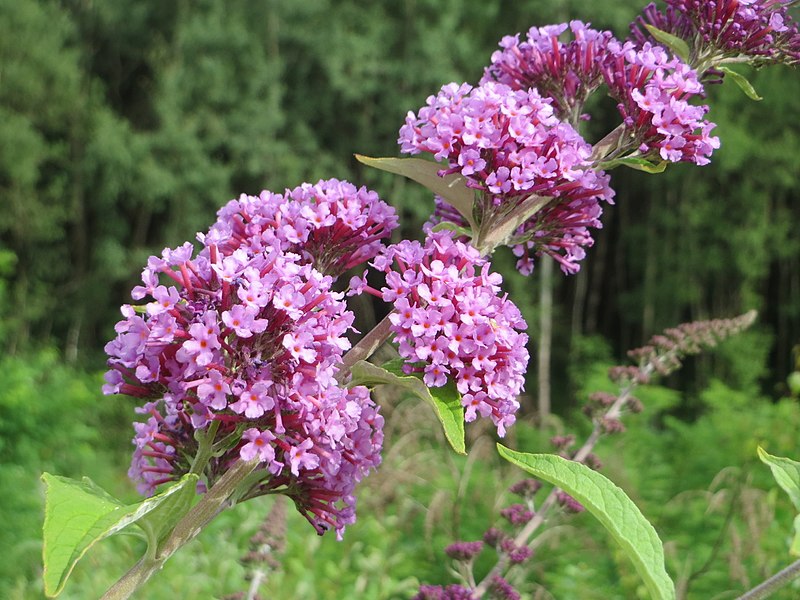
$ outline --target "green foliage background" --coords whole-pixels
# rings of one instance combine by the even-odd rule
[[[217,208],[233,196],[337,176],[374,187],[403,214],[402,236],[415,236],[433,206],[427,194],[408,182],[364,169],[351,155],[395,156],[397,131],[404,117],[448,81],[476,81],[501,36],[574,17],[623,35],[640,2],[414,0],[202,1],[123,0],[105,3],[82,0],[0,2],[0,344],[0,547],[11,548],[11,559],[0,564],[0,597],[36,598],[41,500],[37,476],[43,469],[74,477],[86,474],[123,496],[134,498],[125,477],[132,403],[99,395],[103,347],[148,255],[181,243],[209,225]],[[686,577],[690,597],[707,598],[751,584],[784,563],[790,515],[782,498],[771,495],[768,473],[756,463],[754,445],[768,439],[770,452],[797,456],[798,410],[784,382],[795,367],[793,349],[800,338],[800,206],[798,202],[800,82],[796,71],[778,68],[748,74],[765,101],[753,104],[731,85],[709,89],[709,101],[723,144],[709,167],[674,166],[661,176],[614,171],[617,204],[609,209],[580,275],[557,279],[553,377],[555,409],[569,424],[583,425],[572,412],[582,393],[604,384],[603,366],[664,327],[688,320],[761,310],[759,326],[715,353],[690,362],[680,376],[649,392],[649,408],[625,436],[606,444],[607,473],[625,487],[669,542],[672,572]],[[386,465],[362,490],[361,519],[344,544],[316,539],[293,517],[285,570],[271,581],[289,597],[408,597],[418,581],[445,582],[448,574],[440,549],[455,536],[476,537],[492,522],[504,487],[515,477],[478,448],[466,461],[450,456],[425,426],[431,416],[395,398],[384,409],[404,418],[422,413],[415,426],[394,425],[389,438]],[[540,555],[526,589],[532,595],[543,585],[557,598],[629,598],[638,594],[635,579],[589,519],[578,518],[553,534],[552,551]],[[255,504],[219,521],[186,557],[177,557],[146,597],[210,597],[243,590],[243,569],[236,561],[267,507]],[[77,573],[71,598],[95,597],[134,560],[129,546],[113,541]],[[538,279],[517,276],[508,252],[495,258],[536,339]],[[595,140],[614,125],[613,111],[602,105],[585,134]],[[522,425],[517,448],[546,451],[546,438]],[[442,507],[463,506],[455,517]],[[709,568],[692,577],[710,556]]]

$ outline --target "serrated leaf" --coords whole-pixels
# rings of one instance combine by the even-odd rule
[[[466,186],[466,178],[459,174],[452,174],[441,177],[437,174],[442,169],[442,165],[434,162],[418,158],[376,158],[355,154],[356,159],[363,164],[392,173],[401,175],[417,182],[436,194],[453,206],[466,221],[474,231],[476,226],[472,215],[475,191]]]
[[[637,157],[628,157],[624,158],[616,159],[601,164],[600,169],[609,170],[619,166],[626,166],[633,169],[653,174],[664,172],[668,163],[666,160],[659,163],[653,163],[645,159]]]
[[[665,569],[663,545],[653,527],[645,518],[630,498],[617,486],[604,476],[582,464],[549,454],[528,454],[514,451],[498,444],[498,451],[503,458],[535,476],[560,488],[580,502],[594,517],[598,519],[620,545],[631,560],[645,583],[652,598],[660,600],[673,600],[675,596],[674,584]]]
[[[774,478],[778,484],[788,495],[796,510],[800,511],[800,463],[788,458],[774,456],[769,454],[759,446],[757,450],[760,460],[770,468]]]
[[[189,484],[196,485],[197,476],[188,476],[158,495],[136,504],[126,505],[110,495],[88,478],[78,481],[45,473],[41,476],[46,486],[45,517],[43,531],[44,588],[47,597],[55,597],[61,592],[75,565],[95,543],[118,532],[153,511],[166,500]]]
[[[686,41],[674,35],[659,29],[649,24],[645,24],[646,29],[655,39],[666,46],[684,62],[688,64],[690,54],[690,50]]]
[[[759,96],[753,86],[747,78],[739,73],[725,66],[719,66],[719,70],[723,72],[734,81],[734,82],[745,94],[749,98],[755,101],[760,101],[764,99]]]
[[[417,376],[402,373],[403,359],[398,359],[386,363],[381,367],[365,361],[360,361],[354,364],[351,370],[352,378],[349,386],[361,385],[372,386],[380,384],[393,384],[410,391],[430,405],[433,409],[443,428],[446,437],[454,451],[460,454],[466,454],[465,443],[464,418],[464,409],[461,403],[461,397],[454,383],[450,380],[444,387],[430,388]]]

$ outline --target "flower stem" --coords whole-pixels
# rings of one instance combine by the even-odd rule
[[[144,557],[137,563],[103,595],[102,600],[126,600],[156,572],[161,569],[166,561],[180,548],[189,542],[224,509],[239,486],[258,465],[258,458],[248,462],[238,460],[198,502],[183,516],[163,543],[154,557]]]
[[[768,597],[776,591],[782,588],[795,579],[800,575],[800,559],[799,559],[774,575],[754,588],[742,595],[736,600],[760,600]]]
[[[390,317],[393,311],[385,317],[344,355],[337,377],[340,382],[349,374],[350,370],[355,363],[361,360],[366,360],[370,356],[388,339],[391,334],[391,325]]]

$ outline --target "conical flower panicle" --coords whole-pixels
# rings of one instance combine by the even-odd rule
[[[629,351],[628,355],[639,364],[637,371],[642,372],[645,367],[662,375],[666,375],[680,368],[684,357],[697,354],[706,349],[712,348],[729,337],[737,334],[750,327],[755,321],[757,315],[756,311],[750,311],[735,318],[691,322],[668,329],[661,335],[654,336],[646,346]],[[623,368],[619,375],[625,377]]]
[[[614,39],[612,32],[595,30],[577,19],[568,24],[564,23],[542,27],[533,27],[528,31],[525,41],[520,42],[520,34],[504,37],[500,43],[501,50],[494,51],[481,83],[496,81],[517,90],[537,89],[539,93],[550,99],[558,117],[574,125],[587,116],[582,114],[583,106],[587,99],[604,81],[600,64],[607,51],[608,43]],[[567,31],[570,39],[564,41],[560,40]]]
[[[428,152],[449,166],[440,173],[459,173],[465,177],[468,186],[480,191],[476,206],[477,221],[490,227],[525,201],[536,196],[549,199],[545,207],[517,229],[508,241],[522,259],[518,266],[525,274],[533,270],[530,255],[545,252],[554,256],[568,273],[578,271],[577,262],[584,254],[583,247],[592,243],[587,227],[600,227],[601,201],[611,201],[614,195],[605,172],[591,168],[591,148],[572,126],[557,117],[550,98],[543,98],[536,89],[514,89],[502,83],[488,81],[479,86],[448,84],[416,114],[410,111],[400,132],[401,151],[413,154]]]
[[[430,232],[424,243],[405,241],[388,247],[372,262],[373,266],[386,274],[386,286],[375,293],[394,306],[395,311],[390,317],[395,340],[409,372],[420,372],[427,386],[440,387],[453,380],[461,394],[467,422],[480,416],[491,418],[501,436],[514,421],[519,404],[517,397],[522,390],[529,356],[526,347],[528,337],[520,331],[527,327],[518,309],[501,291],[502,276],[490,271],[488,262],[472,247],[454,239],[451,231]]]
[[[333,279],[313,267],[321,260],[335,269],[349,261],[342,252],[336,260],[325,262],[324,252],[358,238],[363,242],[353,260],[369,258],[379,250],[373,245],[394,222],[384,204],[371,211],[368,206],[378,198],[364,192],[355,204],[341,199],[341,193],[356,192],[350,184],[325,182],[298,190],[298,199],[287,200],[265,191],[260,197],[243,197],[225,206],[208,234],[198,236],[205,246],[196,254],[191,243],[149,259],[142,285],[133,290],[134,299],[152,298],[144,307],[124,306],[116,337],[105,347],[110,359],[104,392],[129,394],[148,401],[142,411],[151,416],[145,423],[136,424],[135,451],[130,472],[141,492],[150,496],[160,484],[186,474],[198,446],[193,433],[215,424],[217,440],[232,440],[206,465],[204,484],[210,487],[236,459],[260,459],[264,475],[248,496],[279,492],[292,496],[296,506],[320,533],[334,527],[340,536],[345,525],[354,521],[354,485],[380,462],[383,420],[365,387],[339,388],[336,378],[343,353],[351,347],[346,335],[355,320],[339,293],[332,291]],[[323,227],[310,227],[313,215],[326,210],[336,213]],[[326,192],[336,198],[327,204],[319,199]],[[317,246],[320,239],[327,240],[325,248]]]

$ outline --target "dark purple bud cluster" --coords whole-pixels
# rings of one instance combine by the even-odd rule
[[[800,63],[800,35],[797,22],[792,19],[789,8],[796,3],[792,0],[666,0],[666,11],[659,11],[654,4],[647,5],[640,17],[631,25],[632,39],[641,44],[648,40],[657,43],[643,25],[648,24],[693,43],[692,53],[697,59],[719,64],[727,58],[746,58],[756,66],[779,63],[793,65]]]
[[[526,500],[531,500],[541,487],[542,485],[540,481],[535,479],[524,479],[513,484],[509,489],[510,492],[522,497]]]
[[[484,546],[484,541],[462,542],[453,543],[445,548],[445,554],[454,560],[463,561],[469,561],[475,558],[482,550]]]

